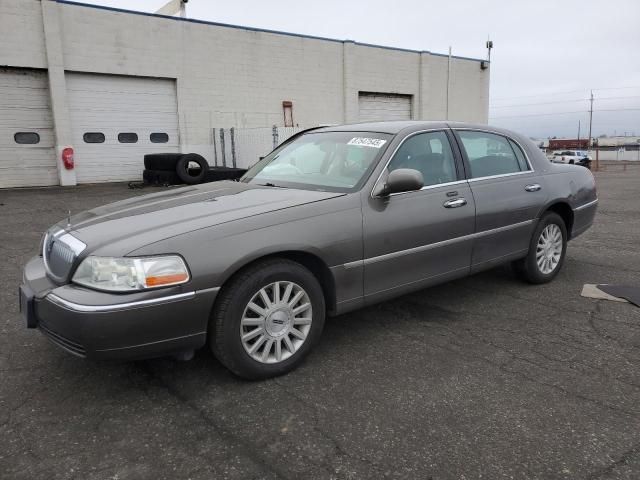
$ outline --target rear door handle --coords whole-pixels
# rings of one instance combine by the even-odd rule
[[[541,190],[541,186],[538,184],[530,184],[528,185],[527,185],[523,188],[528,192],[535,192]]]
[[[460,197],[460,198],[449,200],[445,202],[444,202],[443,206],[446,208],[456,208],[461,207],[467,204],[467,202],[465,198]]]

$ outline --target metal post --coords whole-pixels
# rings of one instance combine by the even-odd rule
[[[213,140],[214,160],[215,167],[216,166],[218,166],[218,161],[217,146],[216,133],[216,129],[214,128],[212,130],[213,132],[212,136]]]
[[[599,149],[600,148],[596,147],[596,166],[595,170],[598,171],[599,171],[600,167],[599,160]]]
[[[272,129],[273,145],[273,149],[275,149],[278,145],[278,127],[275,125],[273,125]]]
[[[593,109],[593,103],[594,99],[593,92],[591,89],[590,100],[589,121],[588,147],[589,146],[590,148],[592,144],[592,129]]]
[[[225,143],[224,132],[224,128],[220,128],[220,140],[221,146],[222,162],[224,167],[226,167],[226,160]]]
[[[452,50],[450,46],[449,48],[448,63],[447,69],[447,73],[446,96],[446,120],[450,119],[449,118],[449,106],[450,88],[451,66],[452,54]]]
[[[232,156],[232,162],[233,168],[236,168],[236,161],[235,140],[235,128],[231,126],[230,131],[231,148]]]

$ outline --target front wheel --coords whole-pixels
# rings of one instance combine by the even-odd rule
[[[319,339],[324,325],[325,315],[325,303],[322,288],[313,274],[302,265],[286,259],[270,259],[256,264],[236,275],[221,291],[212,315],[209,328],[209,343],[214,355],[235,374],[246,379],[262,379],[284,374],[296,368]]]
[[[540,220],[533,234],[530,242],[529,251],[526,257],[514,263],[515,270],[523,279],[530,283],[539,284],[550,282],[558,274],[564,262],[567,243],[567,231],[563,219],[557,214],[553,212],[547,212]]]

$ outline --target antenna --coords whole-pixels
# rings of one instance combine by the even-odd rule
[[[484,70],[488,68],[491,60],[491,51],[493,47],[493,41],[488,37],[487,42],[486,40],[487,56],[487,60],[481,62],[481,69]]]

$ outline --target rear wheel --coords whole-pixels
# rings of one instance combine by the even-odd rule
[[[557,214],[553,212],[547,212],[540,220],[533,234],[530,242],[529,251],[526,257],[514,263],[515,270],[522,278],[530,283],[537,284],[550,282],[559,272],[564,262],[567,243],[567,231],[563,219]]]
[[[217,358],[236,375],[249,379],[262,379],[284,374],[297,367],[319,339],[324,325],[325,313],[325,303],[321,286],[313,274],[300,264],[286,259],[270,259],[256,264],[237,275],[221,291],[212,315],[209,327],[210,347]]]

